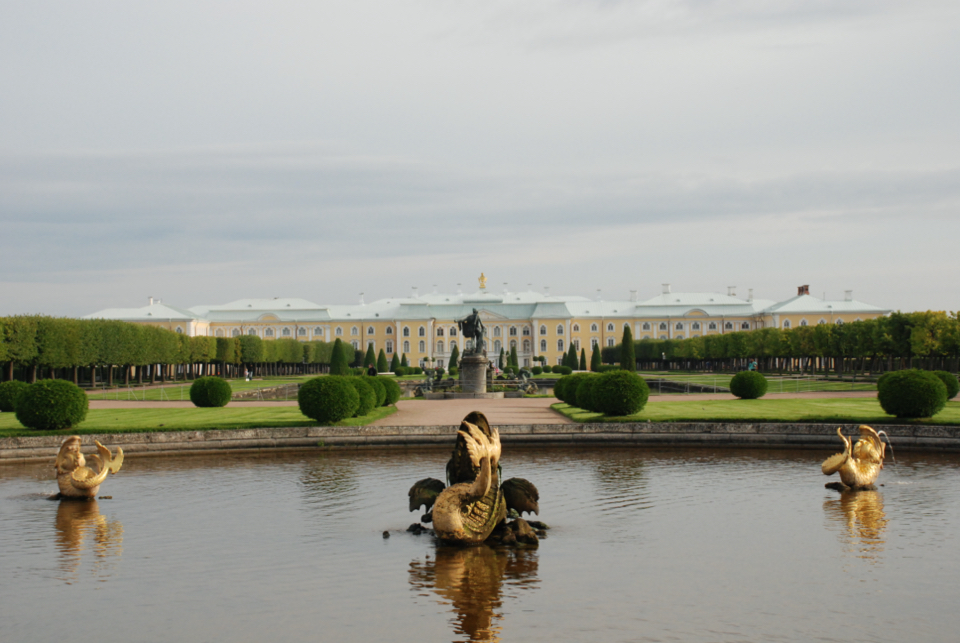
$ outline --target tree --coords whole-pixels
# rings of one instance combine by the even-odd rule
[[[599,344],[594,344],[591,357],[590,370],[595,372],[598,371],[602,363],[601,355],[599,347]]]
[[[364,364],[361,366],[367,367],[372,366],[377,364],[377,359],[373,348],[373,344],[369,343],[364,359]]]
[[[403,353],[401,359],[400,366],[404,368],[408,368],[409,364],[405,353]]]
[[[504,349],[501,347],[498,359],[498,369],[503,370],[505,366],[504,357]]]
[[[378,372],[386,372],[388,369],[388,363],[385,354],[384,350],[381,348],[378,355],[376,364]]]
[[[394,353],[390,363],[389,371],[395,373],[400,366],[399,354]]]
[[[571,342],[570,346],[564,359],[563,364],[567,366],[573,370],[577,370],[579,365],[579,361],[575,344]]]
[[[519,363],[517,354],[517,350],[514,344],[511,348],[508,360],[508,365],[519,371]]]
[[[345,352],[345,348],[349,348],[351,353],[353,351],[352,347],[345,346],[338,337],[334,344],[333,351],[331,356],[330,375],[347,375],[350,371],[348,363],[348,358]]]
[[[587,371],[587,364],[586,360],[585,349],[581,349],[579,363],[579,370],[583,371]]]
[[[621,369],[629,371],[636,371],[636,366],[635,349],[631,331],[629,325],[625,325],[621,345]]]
[[[448,361],[448,371],[453,368],[455,368],[458,366],[459,356],[459,352],[458,347],[455,343],[452,348],[450,357]]]

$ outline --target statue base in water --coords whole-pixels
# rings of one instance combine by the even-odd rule
[[[463,356],[460,360],[460,382],[463,393],[472,394],[484,394],[487,392],[486,383],[486,377],[489,363],[485,354],[469,354]]]

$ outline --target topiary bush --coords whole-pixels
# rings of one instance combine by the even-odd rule
[[[221,378],[213,376],[205,376],[196,379],[191,386],[189,393],[191,401],[195,406],[204,408],[213,407],[225,407],[230,400],[232,395],[232,390],[228,382]]]
[[[539,366],[533,366],[531,370],[532,374],[536,376],[537,375],[539,375],[543,373],[543,369]]]
[[[623,416],[635,414],[644,408],[649,396],[649,388],[644,379],[632,372],[621,370],[616,370],[599,375],[593,391],[593,397],[595,401],[596,411],[608,416]]]
[[[350,377],[333,375],[317,377],[307,381],[301,387],[298,393],[298,399],[299,407],[302,413],[322,424],[331,424],[353,416],[360,403],[359,394],[354,386],[350,382]]]
[[[944,408],[947,400],[947,387],[941,379],[932,372],[912,369],[884,374],[878,382],[878,399],[885,413],[901,418],[922,418],[931,417]]]
[[[598,412],[599,406],[595,396],[596,386],[599,381],[599,375],[590,373],[587,377],[582,379],[577,387],[576,397],[579,407],[588,411]]]
[[[763,396],[767,392],[768,384],[766,379],[761,373],[754,371],[742,371],[734,376],[731,381],[729,387],[732,394],[741,399],[757,399]]]
[[[956,376],[946,371],[933,371],[933,374],[943,381],[947,389],[947,399],[950,400],[957,396],[960,391],[960,382]]]
[[[453,377],[457,377],[459,372],[457,366],[453,366],[449,368],[448,376]]]
[[[365,380],[369,379],[365,377],[351,377],[348,381],[356,388],[359,398],[359,402],[358,407],[354,413],[354,416],[359,417],[365,416],[373,410],[377,405],[377,397],[371,385]]]
[[[412,367],[412,374],[417,375],[419,375],[423,374],[423,369],[418,366],[414,366],[416,367]]]
[[[387,394],[385,385],[383,384],[383,380],[376,376],[364,376],[368,384],[373,388],[376,398],[376,407],[384,406]]]
[[[554,393],[554,397],[562,402],[566,401],[565,389],[566,389],[567,378],[565,376],[559,378],[554,385],[553,389]]]
[[[542,367],[542,372],[545,373],[551,373],[553,368],[549,365],[544,364]]]
[[[40,430],[57,430],[76,426],[85,419],[89,406],[88,397],[80,388],[67,380],[42,380],[25,388],[17,398],[16,407],[16,417],[21,424],[28,428]]]
[[[553,366],[553,373],[559,373],[563,375],[569,375],[572,373],[572,369],[568,366],[563,365]]]
[[[16,380],[0,383],[0,412],[14,412],[16,409],[16,404],[19,397],[29,386],[29,384]]]
[[[386,406],[396,404],[402,395],[402,390],[399,384],[395,380],[394,378],[386,377],[380,377],[381,382],[383,383],[386,390],[386,398],[384,404]]]
[[[579,386],[589,375],[586,373],[576,373],[562,378],[568,380],[564,388],[565,401],[569,405],[582,408],[586,408],[580,402],[578,396]]]

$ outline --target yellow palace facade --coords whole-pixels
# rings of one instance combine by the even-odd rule
[[[389,360],[396,353],[405,354],[411,364],[447,362],[455,345],[461,354],[466,347],[455,323],[477,309],[486,328],[489,354],[492,358],[515,347],[521,365],[529,365],[543,356],[549,364],[559,364],[571,344],[590,353],[593,345],[612,346],[620,341],[625,326],[629,326],[635,339],[678,339],[775,327],[787,329],[806,325],[846,323],[874,318],[891,312],[854,300],[849,290],[843,300],[825,300],[810,296],[808,286],[800,286],[796,296],[781,302],[737,297],[732,287],[726,295],[715,293],[673,293],[669,284],[664,284],[659,295],[641,302],[633,290],[628,300],[599,301],[577,296],[559,296],[530,291],[493,293],[485,288],[485,279],[481,279],[481,288],[472,294],[420,294],[353,305],[322,305],[298,298],[244,299],[221,305],[179,308],[151,299],[145,308],[108,309],[86,316],[155,325],[192,336],[236,337],[253,334],[265,340],[291,338],[303,341],[342,341],[364,350],[371,345],[377,354],[382,348]]]

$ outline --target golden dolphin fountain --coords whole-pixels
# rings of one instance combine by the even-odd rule
[[[89,458],[97,464],[97,472],[86,466],[86,459],[80,450],[81,440],[80,436],[70,436],[63,441],[55,462],[55,468],[61,498],[95,498],[102,483],[109,473],[119,472],[123,462],[123,450],[118,447],[116,456],[99,442],[94,440],[99,454],[92,454]]]
[[[842,485],[854,490],[865,489],[872,489],[882,468],[885,455],[885,445],[881,440],[879,434],[869,426],[861,425],[859,429],[861,438],[852,446],[852,440],[842,435],[842,429],[838,427],[837,432],[845,447],[843,452],[832,456],[822,463],[822,473],[827,476],[838,472]]]

